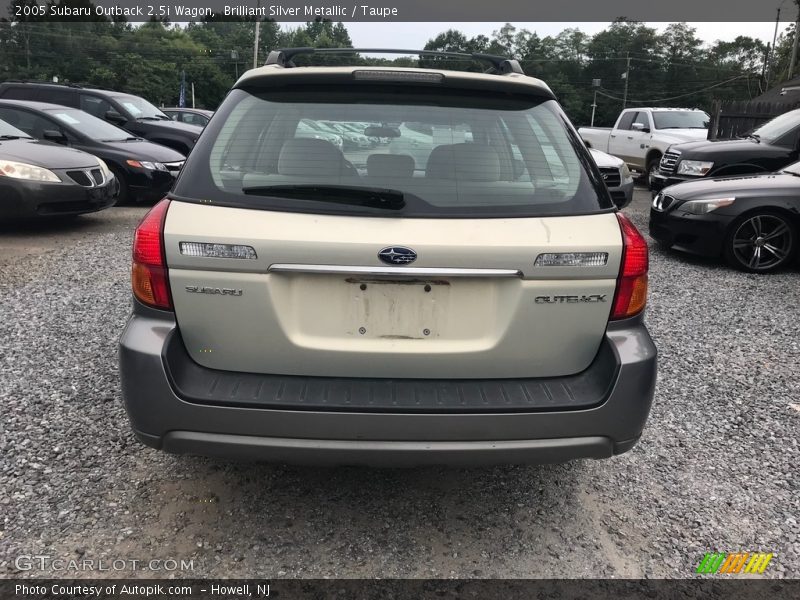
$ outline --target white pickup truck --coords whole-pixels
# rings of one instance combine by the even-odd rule
[[[578,132],[588,147],[603,151],[622,159],[630,169],[646,174],[649,185],[652,174],[657,172],[662,155],[670,145],[690,141],[707,139],[710,116],[700,109],[663,108],[629,108],[622,111],[613,128],[580,128]]]

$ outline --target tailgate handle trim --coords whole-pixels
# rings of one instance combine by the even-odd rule
[[[327,274],[349,274],[395,276],[410,276],[455,277],[477,277],[496,278],[501,277],[514,278],[522,278],[521,270],[507,269],[436,268],[412,267],[351,266],[311,264],[272,264],[267,271],[272,272],[314,273]]]

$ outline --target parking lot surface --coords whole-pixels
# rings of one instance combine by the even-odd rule
[[[22,576],[97,577],[422,577],[691,577],[706,551],[775,553],[764,577],[800,577],[800,446],[800,335],[800,274],[796,269],[770,276],[746,275],[713,261],[695,259],[652,247],[648,325],[660,352],[660,372],[652,414],[639,446],[617,458],[556,465],[457,470],[441,468],[394,470],[301,468],[167,455],[139,445],[130,433],[118,386],[116,343],[129,311],[129,262],[132,233],[145,208],[116,208],[60,224],[0,227],[0,568],[0,577]],[[25,555],[46,555],[60,560],[129,561],[123,569],[104,572],[26,568]],[[646,232],[649,193],[639,189],[627,213]],[[149,560],[189,561],[182,569]]]

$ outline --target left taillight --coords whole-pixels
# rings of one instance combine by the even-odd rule
[[[163,199],[148,212],[135,230],[133,246],[132,289],[134,296],[141,302],[149,306],[164,310],[173,310],[169,284],[164,243],[164,226],[170,202],[168,199]]]

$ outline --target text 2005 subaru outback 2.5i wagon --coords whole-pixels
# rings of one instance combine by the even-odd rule
[[[651,404],[656,376],[656,350],[643,323],[648,267],[647,245],[630,221],[616,210],[590,155],[544,82],[523,75],[516,61],[475,55],[493,65],[493,74],[428,69],[353,67],[293,67],[293,50],[272,53],[266,66],[247,72],[223,102],[188,159],[170,196],[154,207],[136,230],[133,255],[134,310],[121,339],[120,358],[124,398],[135,434],[145,444],[170,452],[246,457],[284,462],[374,464],[552,462],[584,457],[601,458],[629,451],[641,435]],[[377,141],[371,148],[344,152],[328,140],[297,136],[299,122],[339,123]]]

